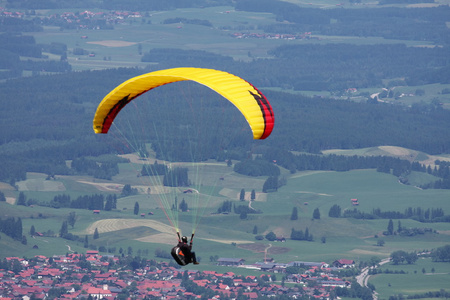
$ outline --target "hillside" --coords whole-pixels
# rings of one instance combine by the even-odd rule
[[[442,245],[448,242],[450,237],[445,232],[450,232],[447,223],[422,224],[409,219],[401,220],[404,227],[431,227],[443,234],[406,238],[385,236],[385,247],[376,247],[375,235],[381,236],[387,225],[387,219],[362,220],[354,219],[336,219],[328,217],[328,212],[332,205],[338,204],[344,209],[352,209],[350,199],[357,198],[360,203],[357,209],[369,213],[374,209],[403,211],[409,207],[434,208],[443,208],[446,214],[448,190],[420,190],[410,186],[401,185],[394,176],[369,170],[359,170],[346,172],[301,172],[287,176],[287,183],[275,193],[266,194],[266,197],[257,197],[251,204],[253,208],[261,210],[263,214],[249,214],[245,220],[240,219],[239,214],[219,215],[214,214],[225,199],[239,204],[239,192],[243,187],[248,193],[253,189],[259,192],[265,179],[245,177],[228,171],[224,181],[217,184],[218,194],[209,202],[209,207],[201,220],[197,233],[197,244],[206,252],[202,257],[208,257],[222,245],[226,245],[220,255],[226,256],[233,249],[232,242],[238,245],[240,255],[248,259],[254,255],[251,245],[261,243],[267,245],[268,241],[255,241],[254,226],[260,236],[273,231],[278,236],[290,237],[291,229],[303,230],[307,227],[314,238],[313,242],[288,241],[284,244],[277,245],[268,252],[278,260],[294,260],[296,244],[305,250],[302,255],[305,260],[315,260],[319,251],[321,258],[352,257],[356,252],[360,257],[385,256],[399,247],[397,243],[403,240],[401,249],[415,250]],[[116,249],[130,245],[137,249],[150,249],[165,248],[173,242],[173,232],[156,199],[157,194],[149,195],[142,194],[118,199],[116,211],[102,211],[100,215],[92,214],[91,210],[60,208],[12,206],[5,203],[1,204],[5,215],[22,218],[26,236],[32,224],[40,232],[51,230],[56,234],[69,213],[75,211],[77,218],[74,229],[69,231],[81,237],[89,236],[90,243],[98,247],[105,244]],[[25,192],[27,197],[49,202],[54,195],[65,194],[74,196],[88,193],[120,193],[124,177],[134,188],[142,184],[140,179],[135,177],[133,182],[126,174],[133,171],[123,165],[124,172],[111,181],[101,181],[86,177],[57,176],[50,186],[44,175],[29,174],[30,180],[18,182],[19,192]],[[30,248],[35,244],[44,252],[48,238],[28,238],[28,246],[20,246],[18,242],[10,243],[23,251],[24,255],[30,255],[34,252]],[[66,251],[68,245],[75,249],[83,249],[81,243],[58,238],[50,238],[53,242],[51,251]],[[192,213],[181,213],[180,226],[183,231],[190,229]],[[140,212],[153,212],[144,218],[133,214],[133,204],[140,203]],[[192,205],[192,197],[179,190],[178,195]],[[298,211],[298,221],[288,220],[295,206]],[[316,208],[320,210],[320,220],[311,219]],[[96,228],[101,238],[97,241],[90,239]],[[2,190],[9,198],[18,194]],[[326,238],[326,244],[322,246],[321,238]],[[12,247],[10,251],[19,251]],[[5,250],[5,255],[11,252]]]
[[[142,0],[14,1],[0,0],[0,92],[2,99],[0,119],[0,257],[29,257],[84,253],[89,249],[127,259],[134,257],[170,262],[169,250],[177,241],[176,230],[188,236],[195,231],[194,248],[201,259],[200,270],[231,272],[230,268],[217,266],[217,258],[243,258],[249,265],[269,259],[279,264],[298,261],[331,263],[339,259],[355,260],[357,269],[344,275],[350,282],[363,266],[391,256],[395,251],[427,252],[450,244],[450,135],[450,68],[448,15],[450,10],[449,0],[317,1],[236,0],[150,1]],[[127,105],[120,113],[109,135],[95,135],[92,129],[92,118],[101,99],[124,80],[149,72],[174,67],[212,68],[236,74],[260,89],[271,103],[275,116],[275,127],[268,139],[255,141],[245,120],[235,107],[204,86],[188,81],[155,88]],[[412,284],[421,293],[447,288],[448,268],[426,257],[412,265],[390,266],[399,274],[377,274],[369,280],[377,284],[382,300],[396,294],[409,294]],[[253,270],[231,269],[235,274],[260,275]],[[404,268],[409,273],[398,276]]]
[[[411,161],[415,161],[427,166],[435,167],[436,160],[443,161],[450,161],[449,155],[429,155],[425,153],[401,147],[389,146],[379,146],[377,147],[373,147],[360,149],[348,150],[339,149],[325,150],[321,152],[324,154],[333,154],[351,156],[355,155],[362,156],[389,156]]]

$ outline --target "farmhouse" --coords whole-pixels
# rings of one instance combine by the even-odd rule
[[[341,280],[326,280],[322,281],[318,281],[319,284],[324,287],[339,287],[344,288],[349,286],[350,284],[350,282]]]
[[[286,268],[287,265],[282,263],[271,263],[263,262],[265,263],[259,262],[253,264],[262,271],[277,273],[283,273]]]
[[[107,286],[106,286],[102,288],[90,287],[88,288],[87,292],[89,295],[91,297],[95,299],[102,299],[106,297],[111,297],[112,295],[111,290],[110,292],[107,288]]]
[[[287,267],[292,267],[292,266],[296,267],[300,267],[305,266],[303,267],[311,268],[315,267],[320,269],[329,267],[327,266],[329,265],[323,262],[317,263],[319,262],[308,262],[298,261],[294,261],[287,264]]]
[[[217,265],[226,266],[234,266],[243,265],[245,261],[244,259],[240,258],[219,258],[217,261]]]
[[[353,268],[355,266],[355,262],[353,260],[345,259],[341,259],[333,262],[333,266],[339,268]]]

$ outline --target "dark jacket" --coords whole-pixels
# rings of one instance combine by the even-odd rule
[[[179,247],[182,252],[185,256],[186,257],[186,261],[187,263],[192,262],[192,255],[191,248],[192,250],[192,245],[185,243],[181,241],[180,241],[177,246]]]

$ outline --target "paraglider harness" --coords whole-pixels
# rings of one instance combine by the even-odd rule
[[[182,240],[179,232],[177,232],[179,244],[176,246],[172,248],[171,253],[172,256],[176,262],[180,265],[184,266],[192,262],[192,253],[183,253],[182,250],[179,245],[182,243]],[[192,234],[190,242],[188,247],[192,249],[192,246],[194,234]]]

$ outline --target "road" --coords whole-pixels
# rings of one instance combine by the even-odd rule
[[[374,268],[372,267],[367,267],[363,269],[362,270],[360,274],[361,275],[356,276],[357,283],[364,287],[367,287],[368,281],[370,277],[369,273],[368,275],[370,269]],[[389,262],[390,260],[390,258],[386,258],[382,260],[381,261],[378,265],[379,266],[380,266]],[[377,294],[375,291],[372,299],[377,300]]]

